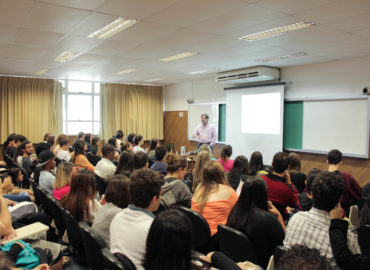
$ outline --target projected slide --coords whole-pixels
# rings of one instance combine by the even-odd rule
[[[280,100],[280,92],[275,93],[253,94],[247,95],[243,95],[241,100],[242,104],[241,119],[241,133],[262,134],[280,134],[280,107],[281,109]]]

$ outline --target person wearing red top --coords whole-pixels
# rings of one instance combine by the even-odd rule
[[[360,186],[351,174],[339,170],[339,167],[343,164],[342,157],[342,153],[338,150],[334,149],[329,152],[327,157],[328,169],[329,172],[333,172],[338,174],[343,178],[345,188],[341,200],[341,206],[345,211],[348,216],[350,206],[358,203],[362,197],[362,190]]]
[[[221,153],[221,158],[216,161],[220,162],[223,167],[225,171],[225,172],[229,172],[233,167],[234,160],[230,159],[230,158],[232,154],[232,147],[229,145],[227,145],[223,147]]]
[[[261,176],[265,181],[268,187],[268,200],[272,202],[280,212],[285,220],[288,217],[285,208],[288,206],[294,208],[298,208],[297,204],[298,200],[298,193],[291,181],[290,175],[287,171],[289,162],[288,161],[288,155],[285,153],[279,152],[274,155],[272,164],[273,172],[266,175]]]

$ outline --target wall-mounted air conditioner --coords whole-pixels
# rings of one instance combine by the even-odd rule
[[[279,80],[280,76],[280,72],[278,68],[266,67],[253,67],[251,68],[243,69],[239,70],[235,70],[227,72],[219,73],[216,77],[215,81],[219,83],[228,84],[241,84],[257,82],[271,81],[275,81]]]

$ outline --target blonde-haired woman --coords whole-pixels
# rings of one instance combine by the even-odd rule
[[[58,165],[55,180],[53,187],[54,188],[53,193],[53,197],[58,200],[62,200],[61,199],[64,195],[68,194],[70,190],[70,186],[72,175],[76,167],[76,165],[72,163],[68,162],[62,162]]]
[[[196,188],[201,181],[202,176],[203,174],[203,170],[204,166],[207,161],[211,160],[212,156],[211,155],[208,151],[200,151],[197,156],[196,158],[195,167],[193,171],[193,180],[192,191],[195,192]]]
[[[238,199],[238,196],[234,190],[234,189],[229,186],[223,167],[218,161],[207,161],[203,170],[203,176],[195,191],[192,201],[192,209],[202,214],[209,224],[212,237],[217,231],[217,226],[221,224],[226,224],[228,216]]]

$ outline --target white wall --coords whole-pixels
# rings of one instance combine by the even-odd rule
[[[370,85],[370,56],[368,57],[350,59],[314,64],[290,67],[282,69],[282,81],[288,83],[286,89],[285,98],[326,97],[353,96],[360,96],[364,87]],[[209,78],[170,85],[164,87],[164,102],[166,111],[188,110],[187,98],[193,98],[195,103],[208,102],[226,102],[226,95],[223,89],[225,86],[214,82],[214,78]]]

